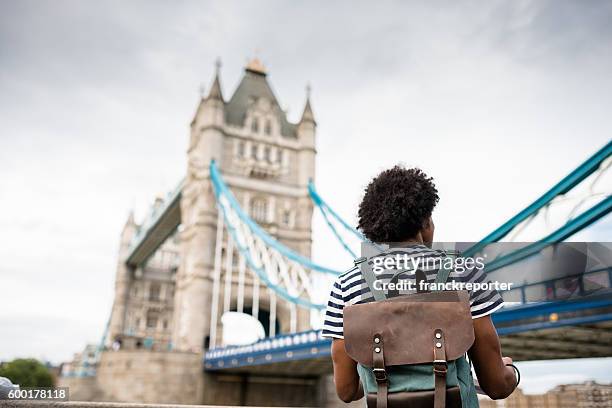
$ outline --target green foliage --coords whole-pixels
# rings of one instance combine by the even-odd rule
[[[47,368],[37,360],[33,359],[16,359],[10,362],[0,365],[0,377],[5,377],[11,380],[12,384],[17,384],[23,387],[52,387],[54,382],[53,377]]]

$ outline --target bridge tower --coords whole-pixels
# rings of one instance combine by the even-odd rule
[[[114,338],[119,338],[124,331],[124,323],[127,313],[129,293],[131,284],[131,278],[129,268],[125,263],[126,255],[129,250],[130,243],[137,231],[138,227],[134,220],[134,215],[131,211],[122,230],[120,241],[117,266],[115,280],[115,297],[112,307],[109,328],[109,335],[107,341],[107,347]]]
[[[227,311],[238,311],[252,314],[262,322],[268,335],[297,330],[307,330],[310,326],[310,312],[276,300],[275,294],[269,290],[252,274],[244,272],[244,261],[228,239],[221,216],[217,210],[209,170],[210,161],[215,160],[232,192],[254,220],[282,243],[310,258],[311,248],[311,220],[313,208],[307,189],[308,181],[315,176],[315,146],[316,124],[308,96],[301,120],[297,123],[290,123],[269,84],[266,70],[258,59],[253,59],[246,67],[241,81],[231,97],[225,100],[220,81],[220,64],[217,64],[215,76],[208,94],[202,97],[192,122],[188,153],[187,174],[181,195],[180,262],[176,279],[172,340],[175,350],[199,352],[209,344],[221,343],[220,316]],[[219,274],[218,301],[213,302],[215,273]],[[215,258],[219,266],[215,270]]]

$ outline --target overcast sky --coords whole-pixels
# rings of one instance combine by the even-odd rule
[[[0,329],[0,361],[22,355],[64,361],[88,342],[98,341],[111,308],[119,232],[131,208],[141,218],[155,195],[172,189],[185,173],[189,123],[196,108],[201,84],[210,86],[216,57],[223,59],[222,84],[226,99],[236,87],[247,59],[257,53],[269,70],[269,79],[291,120],[297,120],[303,108],[306,83],[312,83],[312,102],[318,124],[317,186],[323,197],[354,224],[356,206],[369,177],[398,162],[419,166],[436,178],[442,199],[435,213],[438,240],[478,240],[517,212],[608,141],[612,132],[612,3],[603,1],[357,2],[305,2],[0,1]],[[549,364],[532,365],[534,393],[557,383],[596,377],[610,382],[610,360],[554,365],[555,378],[543,381],[537,370],[551,371]],[[339,263],[323,246],[328,238],[319,221],[315,226],[315,258],[322,262]],[[595,240],[610,240],[610,216],[583,237]]]

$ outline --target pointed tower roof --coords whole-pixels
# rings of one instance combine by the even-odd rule
[[[135,210],[131,209],[128,215],[128,217],[126,221],[126,225],[134,225],[136,224],[135,221],[134,211]]]
[[[216,62],[215,77],[214,79],[208,95],[206,99],[217,99],[223,101],[223,97],[220,82],[220,71],[221,63],[219,59]]]
[[[310,85],[307,85],[306,89],[307,99],[306,97],[306,102],[302,116],[300,120],[300,124],[301,123],[308,121],[312,122],[312,123],[316,124],[316,122],[314,118],[314,114],[311,107],[310,98],[311,89]]]
[[[279,113],[279,118],[281,125],[281,134],[288,137],[296,137],[297,133],[297,126],[289,122],[276,97],[267,79],[267,75],[264,67],[258,59],[254,59],[248,63],[245,69],[244,76],[230,99],[225,106],[226,123],[238,126],[243,126],[248,109],[253,100],[260,98],[264,98],[270,101]]]

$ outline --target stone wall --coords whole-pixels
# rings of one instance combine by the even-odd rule
[[[263,375],[256,372],[231,374],[211,374],[202,372],[202,354],[183,352],[169,352],[142,350],[103,351],[96,377],[74,378],[61,378],[58,386],[66,386],[70,388],[70,400],[147,403],[164,404],[201,404],[231,406],[264,406],[271,407],[286,406],[301,407],[305,406],[333,408],[356,406],[363,404],[346,405],[336,397],[333,381],[330,375],[297,377]]]
[[[205,383],[204,404],[231,406],[261,406],[272,407],[291,406],[295,407],[314,406],[320,406],[318,391],[318,378],[303,378],[267,376],[259,376],[255,374],[244,374],[236,375],[222,374],[216,375],[206,374]]]
[[[61,377],[57,386],[65,386],[70,388],[70,400],[95,401],[184,404],[200,404],[203,399],[202,389],[205,376],[202,372],[202,355],[195,353],[140,350],[132,350],[108,351],[102,353],[96,376],[79,378]]]
[[[186,404],[201,404],[203,379],[202,368],[202,355],[197,353],[179,352],[167,352],[143,350],[123,350],[125,351],[107,352],[102,354],[97,373],[97,383],[107,401]]]
[[[69,397],[71,400],[82,401],[99,401],[104,400],[104,395],[98,385],[96,377],[58,377],[57,384],[58,387],[69,387]]]

